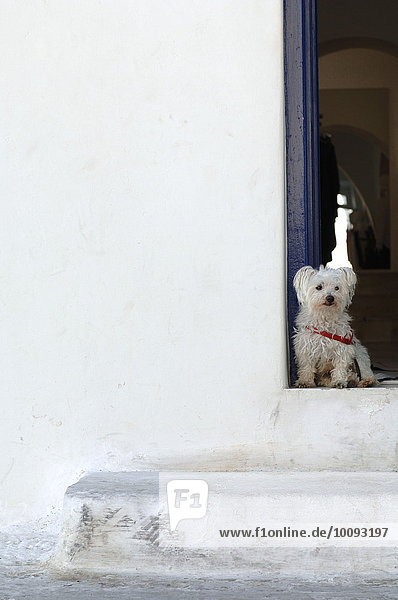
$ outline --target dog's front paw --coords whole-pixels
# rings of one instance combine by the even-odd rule
[[[358,383],[358,387],[362,387],[360,388],[367,387],[371,387],[375,385],[377,383],[375,378],[368,378],[363,380],[362,380]]]
[[[295,383],[295,387],[302,388],[312,388],[316,387],[315,382],[298,381]]]
[[[346,381],[336,381],[338,382],[334,382],[333,387],[340,389],[342,389],[347,388],[348,384],[348,382]]]

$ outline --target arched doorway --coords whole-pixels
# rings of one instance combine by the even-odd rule
[[[348,220],[347,225],[348,230],[347,239],[349,260],[355,270],[366,269],[390,269],[390,191],[389,178],[390,172],[388,150],[388,146],[370,132],[346,125],[337,124],[327,127],[328,134],[333,142],[337,158],[340,176],[340,197],[337,201],[341,218],[343,209],[347,211],[346,216]],[[335,258],[333,266],[339,266]]]
[[[363,4],[359,21],[353,10],[339,0],[332,4],[319,0],[318,7],[320,12],[319,53],[320,111],[323,115],[322,132],[330,134],[336,152],[340,175],[340,208],[347,212],[347,257],[357,273],[359,282],[351,311],[354,317],[354,327],[361,341],[368,347],[374,367],[392,380],[398,377],[398,344],[396,336],[398,328],[398,174],[393,165],[398,164],[398,37],[393,28],[386,28],[385,22],[390,22],[379,3],[370,1]]]

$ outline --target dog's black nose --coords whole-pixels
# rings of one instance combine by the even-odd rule
[[[327,304],[332,304],[334,301],[334,297],[332,295],[328,295],[326,298],[326,301],[329,303]]]

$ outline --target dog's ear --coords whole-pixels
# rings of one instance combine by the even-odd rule
[[[351,304],[353,296],[354,296],[357,279],[356,275],[352,269],[347,267],[342,267],[338,269],[341,274],[348,291],[349,303],[348,301],[347,308]]]
[[[311,278],[316,272],[311,266],[304,266],[298,271],[294,277],[293,281],[293,285],[296,291],[298,300],[301,305],[305,300],[305,294],[308,284],[308,283]]]

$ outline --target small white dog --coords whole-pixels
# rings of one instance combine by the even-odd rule
[[[350,326],[350,316],[346,313],[353,297],[357,280],[355,273],[349,268],[329,269],[322,266],[318,271],[309,266],[305,266],[296,273],[293,282],[300,305],[294,337],[294,346],[298,372],[297,387],[313,387],[320,386],[341,388],[350,387],[369,387],[376,383],[368,353],[355,336]]]

